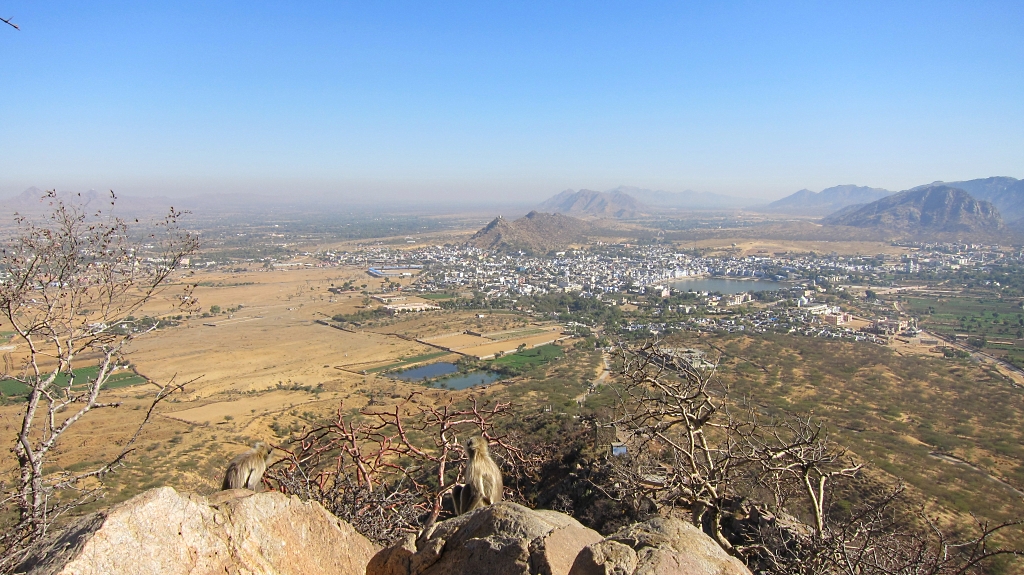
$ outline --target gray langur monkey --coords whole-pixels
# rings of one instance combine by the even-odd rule
[[[261,480],[271,457],[272,447],[257,441],[251,449],[235,457],[229,462],[222,485],[222,490],[235,489],[249,489],[257,492],[261,485]]]
[[[457,485],[453,488],[452,495],[456,515],[460,515],[501,501],[503,496],[503,483],[500,469],[490,456],[487,440],[481,436],[475,436],[468,440],[466,446],[468,458],[464,474],[464,484]]]

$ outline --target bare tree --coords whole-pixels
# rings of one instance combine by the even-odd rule
[[[620,390],[620,416],[613,422],[624,440],[633,448],[637,480],[626,483],[647,488],[647,495],[657,503],[690,508],[693,523],[715,539],[727,551],[739,553],[723,532],[723,518],[745,494],[769,487],[776,494],[788,479],[799,481],[812,504],[819,528],[824,520],[826,486],[832,477],[854,475],[860,466],[844,460],[845,452],[832,442],[822,426],[807,419],[780,420],[761,416],[755,407],[728,401],[727,389],[715,381],[716,366],[698,358],[675,354],[650,343],[622,353],[624,384]]]
[[[133,238],[127,222],[104,211],[87,213],[83,206],[65,201],[52,191],[44,197],[52,210],[42,223],[16,214],[16,232],[0,251],[0,318],[13,330],[17,351],[5,353],[1,379],[23,385],[25,406],[12,450],[18,460],[18,477],[14,488],[4,494],[4,505],[16,504],[19,522],[0,537],[6,560],[25,542],[43,536],[56,519],[101,493],[95,481],[123,462],[141,432],[141,425],[111,460],[93,469],[78,472],[49,470],[48,466],[67,432],[93,410],[119,407],[120,403],[104,401],[102,393],[114,372],[126,369],[125,345],[158,327],[156,319],[138,320],[134,317],[170,283],[172,273],[199,247],[197,237],[179,227],[180,212],[172,210],[147,233]],[[156,405],[183,385],[172,382],[160,388],[143,421],[148,421]],[[178,307],[191,309],[196,303],[187,285],[177,297]],[[111,193],[108,211],[112,211],[116,197]]]

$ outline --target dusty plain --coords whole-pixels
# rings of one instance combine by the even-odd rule
[[[428,401],[441,401],[450,394],[502,393],[503,384],[454,392],[405,383],[378,372],[383,368],[456,360],[461,356],[421,342],[446,335],[489,353],[539,345],[561,336],[560,327],[519,314],[501,313],[482,316],[471,312],[441,310],[402,314],[365,329],[337,329],[329,318],[383,305],[360,292],[380,293],[382,281],[369,276],[364,267],[315,267],[295,266],[266,271],[254,266],[237,272],[199,271],[184,273],[139,314],[172,319],[178,323],[137,338],[127,351],[134,370],[152,383],[105,391],[103,399],[121,406],[97,410],[73,428],[55,464],[67,470],[86,469],[115,455],[141,421],[160,384],[188,382],[184,391],[163,402],[137,442],[137,450],[106,483],[113,488],[107,500],[93,504],[98,508],[160,484],[204,493],[217,489],[226,461],[258,440],[279,444],[283,438],[342,409],[399,402],[416,390]],[[15,437],[24,403],[0,405],[0,434]],[[193,293],[200,303],[198,312],[184,316],[174,303],[185,284],[198,284]],[[0,455],[0,474],[13,473],[16,464],[10,451]],[[352,280],[357,290],[333,294],[328,289]],[[465,331],[492,336],[467,335]],[[399,280],[407,285],[413,278]]]

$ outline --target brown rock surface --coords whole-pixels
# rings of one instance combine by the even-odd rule
[[[322,506],[275,492],[257,493],[240,490],[222,492],[208,498],[164,487],[149,491],[100,513],[83,518],[28,559],[18,571],[35,575],[150,574],[302,574],[321,573],[362,575],[369,560],[379,549],[347,524],[327,512]]]
[[[429,538],[418,543],[411,537],[402,543],[381,551],[371,561],[366,570],[366,575],[438,575],[456,573],[463,575],[525,575],[533,573],[548,575],[563,575],[568,573],[580,550],[592,543],[600,541],[601,536],[565,514],[544,510],[532,510],[510,502],[503,502],[439,523]]]
[[[750,571],[738,560],[730,556],[708,536],[688,522],[675,518],[657,518],[626,527],[600,542],[590,545],[580,553],[570,571],[570,575],[750,575]]]

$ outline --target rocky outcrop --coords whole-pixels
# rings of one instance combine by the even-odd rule
[[[430,534],[418,540],[413,535],[383,551],[316,503],[272,492],[226,491],[207,498],[166,487],[152,490],[107,510],[78,520],[61,534],[40,546],[15,572],[37,575],[209,575],[304,574],[359,575],[571,575],[684,575],[751,575],[748,570],[695,527],[679,519],[655,519],[627,527],[606,538],[563,513],[531,509],[506,501],[437,524]]]
[[[738,560],[730,556],[708,536],[688,522],[675,518],[656,518],[621,529],[604,540],[587,546],[576,559],[570,571],[570,575],[750,575],[750,571]]]
[[[822,224],[887,230],[903,234],[942,233],[950,234],[965,233],[972,234],[996,232],[1004,226],[998,211],[991,203],[977,200],[964,190],[942,185],[937,185],[901,192],[861,206],[850,206],[823,219]]]
[[[379,549],[349,525],[333,516],[317,503],[306,502],[275,492],[257,493],[241,490],[225,491],[208,498],[164,487],[152,490],[102,512],[77,521],[58,538],[38,549],[17,571],[38,575],[189,574],[302,574],[321,573],[363,575],[366,563]]]
[[[418,542],[412,537],[377,554],[366,568],[366,575],[438,575],[456,573],[463,575],[525,575],[536,573],[547,575],[566,575],[582,549],[601,540],[601,536],[565,514],[544,510],[531,510],[515,503],[503,502],[439,523],[428,538]]]
[[[438,524],[432,535],[421,542],[411,536],[401,543],[379,552],[371,561],[366,570],[366,575],[439,575],[453,573],[468,575],[609,575],[750,575],[750,571],[738,560],[730,556],[701,531],[687,522],[673,518],[658,518],[624,528],[606,539],[565,514],[543,510],[531,510],[513,503],[503,502]]]

